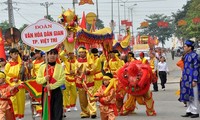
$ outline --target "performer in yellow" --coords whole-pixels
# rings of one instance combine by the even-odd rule
[[[93,76],[95,76],[91,74],[94,69],[93,68],[93,63],[91,56],[87,52],[85,47],[80,47],[78,51],[79,55],[79,58],[76,60],[78,61],[76,65],[76,74],[79,75],[76,79],[76,85],[78,89],[79,94],[79,99],[81,110],[81,114],[80,112],[81,118],[89,118],[91,115],[91,118],[96,118],[96,109],[97,111],[95,99],[93,96],[94,94],[94,80]]]
[[[36,78],[38,71],[39,67],[44,63],[44,59],[43,59],[41,50],[37,50],[36,48],[35,53],[35,59],[32,63],[33,67],[31,71],[31,74],[32,78]],[[42,113],[42,106],[41,105],[37,105],[36,108],[36,112],[39,113],[35,115],[38,116]]]
[[[22,83],[24,83],[20,80],[19,76],[21,75],[19,74],[22,62],[22,61],[19,55],[19,51],[15,48],[12,48],[9,53],[11,58],[12,59],[8,62],[7,63],[5,67],[5,71],[4,71],[6,75],[6,79],[7,83],[11,85],[12,86],[20,85],[19,86],[19,91],[15,96],[11,97],[11,100],[13,105],[15,117],[18,117],[20,119],[24,117],[25,101],[25,91],[24,87]]]
[[[123,66],[124,65],[124,61],[119,59],[119,54],[117,50],[112,50],[114,51],[110,51],[109,56],[110,58],[108,62],[106,61],[104,64],[104,71],[106,72],[110,72],[114,75],[116,75],[117,70]]]
[[[35,50],[35,60],[32,62],[33,66],[31,73],[32,72],[31,74],[33,78],[36,78],[38,71],[38,70],[42,63],[43,64],[44,63],[44,59],[43,59],[41,50]]]
[[[133,52],[129,52],[127,56],[127,62],[132,62],[130,61],[138,60],[134,57],[134,53]]]
[[[65,67],[65,72],[66,76],[65,77],[66,79],[65,84],[66,88],[67,89],[63,90],[63,102],[64,108],[67,108],[67,111],[70,112],[72,107],[76,112],[77,110],[76,105],[77,93],[75,79],[75,65],[77,61],[74,55],[74,52],[68,52],[68,56],[66,59],[65,55],[66,53],[67,52],[63,51],[60,53],[60,57],[62,61],[63,61],[65,66],[64,69]]]
[[[60,86],[64,84],[65,80],[65,74],[61,64],[59,63],[58,62],[58,51],[55,49],[51,49],[51,50],[47,52],[47,57],[48,63],[46,64],[42,64],[39,69],[38,72],[37,76],[36,81],[38,84],[42,84],[44,86],[43,89],[43,110],[42,117],[44,120],[48,119],[53,120],[62,120],[63,118],[63,97],[62,92]],[[48,92],[50,94],[50,98],[47,95]],[[49,84],[47,84],[47,81],[49,81]],[[48,104],[47,101],[47,96],[48,97]],[[47,67],[48,65],[48,69],[47,71]],[[49,100],[50,99],[50,102]]]
[[[100,59],[103,57],[99,58],[98,53],[98,49],[97,48],[93,48],[92,50],[91,48],[91,52],[94,56],[94,64],[95,68],[93,72],[94,76],[94,80],[95,84],[94,91],[95,92],[99,89],[102,84],[103,75],[101,70],[102,68],[102,63],[101,65],[102,60]]]
[[[144,64],[148,64],[148,61],[145,57],[144,51],[143,53],[142,51],[139,55],[140,57],[140,61]]]
[[[114,75],[114,78],[116,74],[119,69],[124,65],[124,61],[119,59],[119,52],[116,50],[112,50],[114,51],[111,51],[109,55],[110,55],[110,59],[109,62],[104,64],[104,70],[107,72],[105,73],[110,72]],[[117,85],[118,86],[116,92],[116,99],[117,97],[116,103],[118,111],[120,111],[123,105],[123,102],[125,94],[126,94],[124,90],[121,89],[121,86]],[[117,83],[116,81],[115,83]]]

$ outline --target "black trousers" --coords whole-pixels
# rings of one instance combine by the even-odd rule
[[[51,113],[51,120],[62,120],[63,118],[63,97],[62,92],[60,88],[61,87],[59,87],[55,89],[50,91],[51,92],[51,96],[50,105],[51,105],[50,107],[51,111],[50,109]],[[42,98],[44,97],[42,93]],[[43,106],[43,102],[42,100],[42,104]]]
[[[165,89],[165,84],[167,81],[167,75],[166,71],[159,71],[159,77],[161,81],[162,90],[164,87]]]
[[[153,83],[153,89],[154,91],[158,91],[158,86],[157,81]],[[159,77],[157,75],[157,71],[155,72],[157,77]]]

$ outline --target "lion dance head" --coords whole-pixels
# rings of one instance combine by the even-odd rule
[[[128,93],[132,95],[139,96],[139,95],[143,95],[148,92],[149,88],[150,88],[150,84],[154,81],[158,80],[157,79],[156,75],[153,73],[151,68],[150,65],[146,64],[142,64],[141,61],[135,60],[135,61],[128,63],[126,63],[123,67],[119,69],[117,75],[119,82],[120,86],[124,86],[122,88]]]

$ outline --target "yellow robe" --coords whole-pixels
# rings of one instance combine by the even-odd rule
[[[66,78],[65,83],[66,88],[67,89],[63,90],[63,104],[65,108],[75,107],[76,104],[77,94],[75,79],[75,74],[71,74],[70,75],[70,71],[73,71],[75,73],[75,68],[76,62],[77,62],[75,58],[71,60],[66,58],[65,59],[65,55],[64,57],[65,53],[64,51],[60,53],[60,57],[63,62],[64,62],[65,68],[65,75],[66,73],[65,78]]]
[[[15,86],[16,84],[20,84],[24,83],[20,80],[19,75],[20,70],[21,66],[21,63],[11,61],[7,63],[5,67],[6,81],[6,82],[12,86]],[[20,85],[19,87],[19,91],[16,95],[11,97],[11,99],[13,106],[15,117],[22,118],[24,117],[25,103],[25,88],[24,90],[23,85]],[[13,82],[12,79],[18,79],[18,82]]]
[[[94,75],[91,74],[93,70],[93,65],[89,63],[92,63],[92,61],[88,61],[88,58],[83,58],[85,59],[79,58],[78,58],[76,66],[76,74],[80,74],[76,80],[76,85],[78,89],[79,94],[79,100],[81,108],[81,114],[80,112],[81,117],[90,117],[90,115],[96,115],[96,110],[97,110],[96,106],[96,102],[94,101],[94,97],[92,96],[94,93]],[[85,86],[86,85],[87,88],[84,88],[83,85],[83,81]],[[85,73],[88,72],[88,73],[86,76]],[[89,73],[90,71],[91,73]]]
[[[125,64],[123,60],[120,60],[116,55],[115,58],[110,59],[108,63],[107,60],[104,64],[104,71],[107,72],[111,72],[114,76],[116,74],[118,69],[119,69]]]
[[[94,84],[95,84],[94,88],[94,92],[95,92],[99,89],[102,84],[103,75],[101,70],[102,68],[102,62],[101,58],[100,58],[97,56],[95,56],[94,61],[94,66],[95,68],[92,73],[94,76]]]

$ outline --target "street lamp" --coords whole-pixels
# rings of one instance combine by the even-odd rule
[[[125,4],[120,6],[124,6],[124,20],[126,20],[126,16],[125,3],[129,0],[123,1],[122,0],[120,1],[124,3]]]
[[[134,6],[138,5],[136,4],[133,5],[127,8],[131,10],[131,16],[132,28],[132,37],[133,35],[133,10]]]

